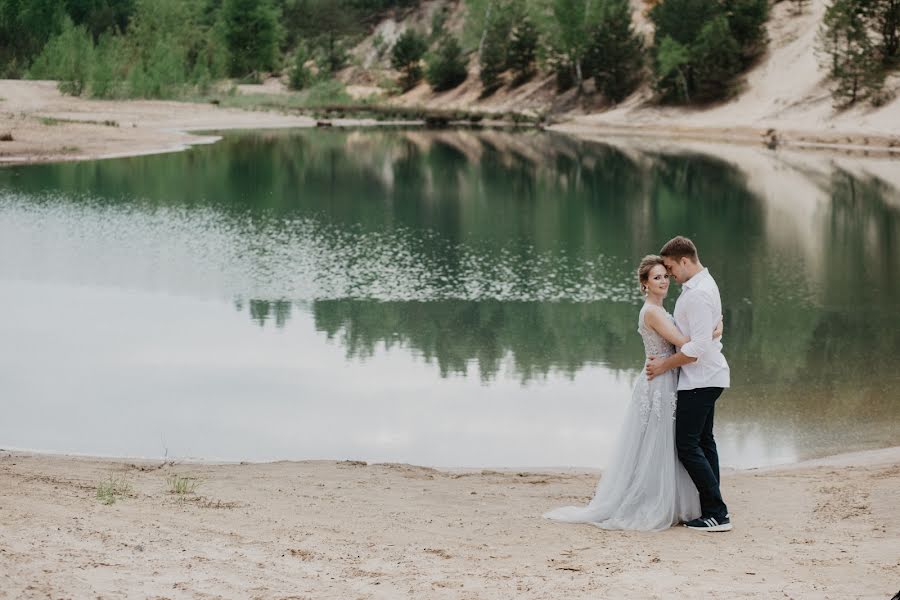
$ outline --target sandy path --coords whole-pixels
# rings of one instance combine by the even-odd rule
[[[584,501],[593,491],[596,473],[455,472],[400,465],[369,465],[347,462],[288,462],[238,465],[180,464],[161,467],[112,460],[3,453],[0,459],[0,597],[7,598],[497,598],[867,598],[887,600],[900,585],[900,447],[771,470],[725,473],[724,488],[737,528],[729,534],[699,534],[678,527],[659,534],[608,532],[586,525],[562,525],[543,520],[540,513],[559,504]],[[107,507],[96,500],[95,486],[111,475],[128,480],[132,494]],[[196,493],[182,499],[167,492],[166,477],[174,472],[203,479]]]

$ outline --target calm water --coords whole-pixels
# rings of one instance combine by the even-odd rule
[[[635,321],[640,303],[632,273],[639,258],[679,232],[693,237],[721,289],[726,321],[725,352],[732,366],[733,386],[719,402],[717,432],[724,465],[745,466],[772,464],[840,451],[896,444],[900,417],[900,190],[876,177],[838,168],[758,162],[741,168],[710,155],[646,152],[538,133],[399,130],[333,130],[229,135],[219,143],[176,154],[93,162],[0,168],[0,447],[111,455],[195,457],[232,460],[347,458],[447,466],[604,466],[644,356]]]

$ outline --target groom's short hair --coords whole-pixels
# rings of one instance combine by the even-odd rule
[[[697,250],[694,244],[689,238],[682,236],[676,236],[667,242],[660,251],[660,256],[672,258],[676,260],[686,257],[696,264],[698,260]]]

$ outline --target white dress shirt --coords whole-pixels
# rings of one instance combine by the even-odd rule
[[[730,384],[730,370],[722,351],[722,341],[711,336],[722,314],[720,294],[716,282],[709,273],[708,269],[704,269],[684,283],[674,311],[674,316],[677,327],[690,341],[680,348],[681,353],[698,360],[681,367],[677,390],[686,390],[709,387],[728,388]]]

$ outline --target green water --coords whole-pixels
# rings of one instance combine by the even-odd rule
[[[245,459],[354,458],[450,466],[604,466],[643,357],[635,322],[640,303],[632,271],[640,258],[676,234],[690,235],[721,289],[726,322],[725,348],[734,384],[719,403],[717,431],[724,464],[742,466],[771,464],[846,450],[892,445],[900,423],[900,190],[878,177],[824,158],[793,161],[746,149],[747,165],[696,152],[643,150],[534,132],[377,129],[228,134],[218,143],[177,154],[0,169],[0,388],[8,418],[0,426],[0,446],[101,454]]]

